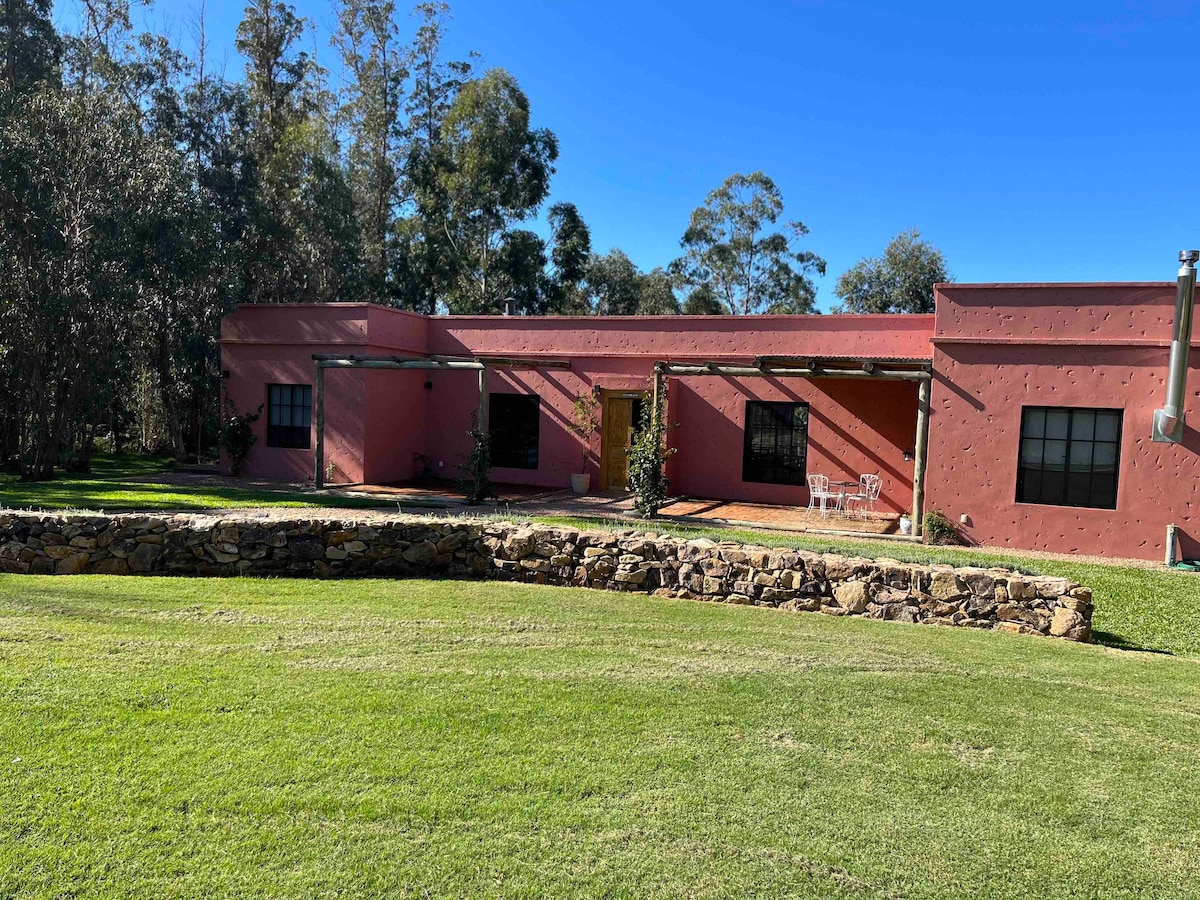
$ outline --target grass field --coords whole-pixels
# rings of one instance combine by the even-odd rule
[[[0,586],[0,897],[564,897],[1140,898],[1193,896],[1200,881],[1200,806],[1195,801],[1195,774],[1200,768],[1200,668],[1195,660],[1038,639],[567,589],[471,583],[7,578]]]
[[[44,509],[68,508],[93,510],[200,511],[214,509],[255,507],[319,507],[354,508],[377,507],[379,502],[357,498],[315,497],[307,492],[233,487],[177,486],[127,480],[136,477],[147,477],[166,471],[169,464],[163,460],[131,456],[99,456],[94,460],[91,473],[80,475],[64,473],[54,480],[43,482],[24,482],[12,477],[0,476],[0,507]]]

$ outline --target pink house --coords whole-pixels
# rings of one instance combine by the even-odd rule
[[[472,418],[482,411],[493,437],[494,481],[564,488],[580,466],[584,447],[568,427],[575,397],[590,392],[600,400],[600,424],[589,445],[587,466],[594,489],[621,489],[626,476],[624,452],[657,367],[668,407],[671,490],[681,495],[785,504],[808,504],[807,473],[851,480],[866,472],[882,476],[880,512],[941,510],[974,542],[1018,548],[1163,558],[1168,524],[1178,526],[1181,555],[1200,556],[1192,518],[1200,498],[1200,435],[1189,427],[1181,444],[1151,443],[1151,422],[1164,392],[1175,295],[1174,283],[1103,285],[942,285],[937,288],[936,315],[587,318],[561,317],[430,317],[364,304],[246,306],[225,317],[221,342],[226,395],[238,411],[263,410],[244,472],[252,476],[345,483],[406,481],[423,472],[452,477],[469,449]],[[315,406],[325,398],[319,474]],[[1200,386],[1200,373],[1192,371],[1188,386],[1191,406]]]

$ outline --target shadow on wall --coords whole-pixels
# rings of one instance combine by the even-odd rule
[[[1200,560],[1200,540],[1190,534],[1177,526],[1176,530],[1177,548],[1177,559],[1192,560]]]
[[[771,402],[808,402],[810,429],[808,433],[809,471],[851,480],[868,471],[884,477],[882,508],[903,511],[911,503],[912,473],[902,456],[915,442],[917,391],[913,384],[882,381],[869,383],[767,378],[748,381],[731,377],[697,379],[696,383],[674,382],[670,420],[681,427],[675,443],[683,448],[674,477],[681,492],[699,496],[734,496],[751,501],[802,504],[808,501],[806,485],[761,485],[740,480],[745,433],[745,403],[751,400]],[[706,448],[701,456],[685,453],[689,445]]]

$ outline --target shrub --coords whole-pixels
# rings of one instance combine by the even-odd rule
[[[238,413],[230,401],[226,399],[224,413],[222,417],[219,441],[221,448],[225,450],[230,460],[230,473],[235,476],[240,475],[243,463],[249,451],[257,439],[252,429],[252,425],[261,415],[263,407],[261,404],[254,413]]]
[[[600,403],[597,397],[593,393],[578,394],[573,401],[572,419],[568,424],[569,430],[581,440],[583,444],[582,462],[580,473],[586,472],[588,459],[590,455],[590,443],[592,435],[598,427],[597,415]]]
[[[477,417],[473,416],[472,426],[469,432],[474,442],[472,450],[463,460],[461,469],[462,473],[458,485],[469,505],[477,505],[489,498],[497,497],[490,477],[490,434],[479,427]]]
[[[958,530],[942,512],[934,510],[925,514],[923,522],[924,537],[928,544],[957,545],[964,543]]]

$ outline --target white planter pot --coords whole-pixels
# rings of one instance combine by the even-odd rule
[[[899,529],[901,534],[908,535],[912,533],[912,520],[907,516],[901,516],[899,520]]]
[[[585,473],[581,474],[571,474],[571,486],[574,493],[581,495],[586,494],[589,489],[590,483],[590,473]]]

